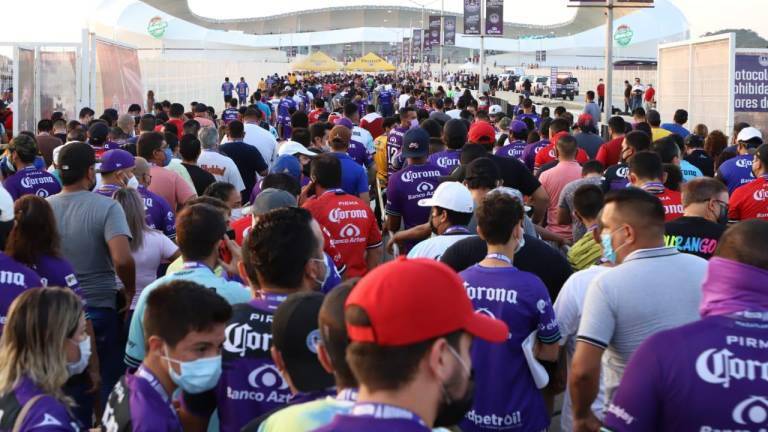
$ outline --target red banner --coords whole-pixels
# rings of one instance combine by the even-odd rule
[[[100,70],[102,96],[104,108],[114,108],[120,113],[126,113],[130,105],[134,103],[142,105],[143,95],[143,87],[138,57],[136,50],[115,45],[100,41],[96,41],[96,48],[97,60]]]

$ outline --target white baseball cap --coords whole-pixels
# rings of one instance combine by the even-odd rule
[[[305,146],[300,143],[293,141],[286,141],[279,147],[278,152],[278,156],[289,155],[301,154],[309,157],[313,157],[317,155],[317,154],[308,150]]]
[[[745,142],[750,140],[754,138],[758,138],[763,139],[762,134],[757,128],[753,127],[747,127],[742,129],[737,136],[737,141],[741,141]]]
[[[472,213],[474,210],[474,204],[471,193],[466,186],[458,182],[443,182],[437,188],[431,198],[422,199],[418,201],[418,205],[424,207],[438,207],[462,213]]]
[[[502,107],[499,105],[491,105],[489,109],[489,115],[496,115],[502,113]]]

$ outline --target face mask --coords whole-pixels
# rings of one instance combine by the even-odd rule
[[[415,128],[419,126],[419,124],[417,119],[412,119],[411,122],[410,128]]]
[[[617,251],[626,245],[626,242],[614,250],[612,243],[612,234],[617,231],[615,230],[610,233],[601,234],[601,243],[603,250],[603,258],[612,264],[616,264],[617,260]]]
[[[172,151],[168,148],[167,148],[165,149],[164,150],[165,158],[163,164],[164,167],[169,165],[169,164],[173,157],[173,155]]]
[[[233,221],[240,219],[243,215],[242,214],[242,208],[234,208],[236,209],[232,209],[230,215],[230,220]]]
[[[324,270],[323,275],[321,278],[314,278],[314,281],[319,285],[317,286],[321,287],[324,285],[330,274],[330,269],[328,266],[327,260],[325,258],[321,259],[315,258],[311,258],[311,261],[317,261],[321,262]]]
[[[520,235],[518,242],[518,246],[517,244],[514,254],[515,253],[516,256],[518,252],[524,247],[525,243],[525,241],[524,232],[521,232]]]
[[[79,360],[72,363],[67,363],[67,370],[70,376],[81,374],[85,370],[88,365],[89,360],[91,355],[91,348],[90,337],[87,336],[84,340],[78,343],[77,344],[80,356]]]
[[[474,375],[471,370],[464,362],[456,351],[448,344],[448,347],[452,354],[459,362],[468,375],[467,389],[462,397],[456,398],[452,397],[446,388],[445,384],[442,385],[443,399],[438,406],[437,415],[433,426],[436,428],[452,426],[458,424],[472,407],[474,390]]]
[[[302,166],[302,173],[305,177],[309,177],[310,175],[311,167],[310,163],[308,163]]]
[[[168,371],[172,381],[184,391],[193,394],[201,393],[211,389],[216,386],[222,373],[221,360],[221,355],[199,359],[193,361],[183,362],[173,359],[168,356],[166,347],[166,355],[162,358],[168,361]],[[178,373],[172,368],[171,363],[177,363],[180,367],[180,373]]]
[[[137,189],[139,185],[139,183],[136,177],[135,176],[131,176],[126,183],[126,186],[129,188],[133,189]]]

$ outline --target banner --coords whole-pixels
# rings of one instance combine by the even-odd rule
[[[411,43],[410,38],[403,38],[402,45],[401,59],[401,63],[408,63],[410,58],[410,45]]]
[[[503,35],[503,0],[486,0],[486,11],[485,34],[492,36],[499,36]]]
[[[421,62],[422,42],[422,29],[414,29],[412,37],[412,47],[411,54],[413,58],[416,62]]]
[[[429,34],[429,30],[425,29],[423,32],[424,38],[422,42],[423,48],[423,54],[427,54],[432,52],[432,48],[430,44],[430,40],[428,38]]]
[[[63,52],[57,52],[41,51],[40,56],[40,67],[39,71],[41,119],[50,118],[53,112],[63,112],[66,119],[77,119],[76,104],[76,55],[75,51]]]
[[[759,128],[765,135],[768,131],[768,50],[747,50],[752,52],[736,52],[735,59],[734,102],[734,123],[746,122]]]
[[[439,46],[441,43],[441,17],[438,15],[429,15],[429,34],[428,42],[430,46]]]
[[[13,131],[14,136],[23,131],[30,131],[36,134],[36,122],[34,97],[35,89],[35,51],[31,49],[18,48],[17,52],[18,70],[18,88],[13,90],[17,93],[14,96],[17,101],[17,111],[13,114],[18,117],[18,130]]]
[[[456,16],[444,16],[444,46],[455,46]]]
[[[481,35],[481,30],[480,25],[481,5],[480,0],[464,0],[464,34],[471,35]]]
[[[97,40],[96,45],[97,62],[99,70],[103,108],[113,108],[122,113],[127,112],[130,105],[134,103],[143,105],[143,86],[137,52],[136,50],[104,42]]]

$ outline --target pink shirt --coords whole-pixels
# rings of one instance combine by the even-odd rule
[[[572,224],[557,225],[559,206],[559,201],[560,193],[567,184],[573,181],[581,178],[582,167],[577,161],[560,161],[556,166],[542,173],[539,179],[542,185],[549,195],[550,199],[547,215],[547,229],[556,234],[570,238],[572,235]]]
[[[194,117],[195,118],[193,119],[199,123],[201,127],[215,127],[215,125],[212,120],[209,119],[205,117]]]
[[[175,213],[179,205],[183,204],[188,200],[196,196],[195,190],[191,188],[187,182],[178,174],[165,168],[154,165],[150,167],[150,174],[152,179],[148,189],[152,192],[163,197]]]
[[[136,303],[143,289],[148,285],[157,279],[157,272],[159,265],[163,262],[167,262],[178,250],[178,246],[161,232],[156,230],[149,230],[144,232],[142,247],[136,251],[132,252],[135,264],[136,275],[135,280],[136,292],[131,304],[131,310],[135,309]]]

